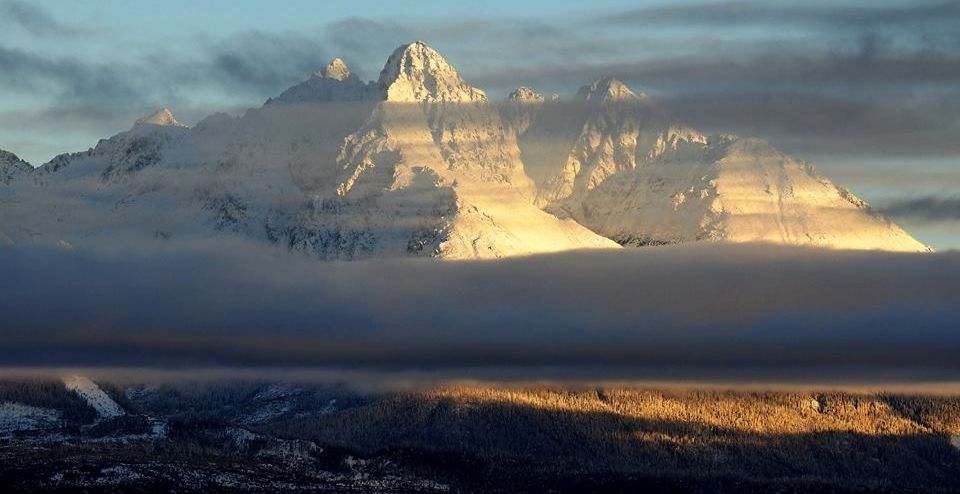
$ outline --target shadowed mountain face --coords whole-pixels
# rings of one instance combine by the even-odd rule
[[[766,242],[836,248],[920,251],[927,249],[849,192],[816,173],[810,165],[786,156],[762,141],[728,136],[704,136],[663,113],[645,96],[608,77],[583,87],[574,102],[550,101],[523,87],[505,103],[491,104],[482,90],[469,85],[443,57],[421,41],[399,47],[387,61],[377,81],[363,83],[340,58],[306,80],[240,117],[214,115],[187,129],[166,109],[138,121],[130,130],[101,141],[88,151],[59,156],[35,171],[18,160],[0,158],[0,242],[70,246],[205,239],[227,235],[285,247],[325,259],[413,256],[432,256],[450,259],[494,258],[569,250],[701,241]]]

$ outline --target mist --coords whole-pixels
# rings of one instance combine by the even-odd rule
[[[240,242],[200,242],[157,250],[8,248],[0,251],[0,312],[2,316],[0,362],[5,367],[83,366],[297,368],[411,371],[468,368],[526,369],[523,376],[534,377],[538,368],[576,366],[659,369],[700,368],[742,375],[756,369],[801,369],[858,368],[891,373],[928,369],[950,378],[960,371],[956,358],[960,337],[955,328],[960,318],[960,253],[910,254],[820,251],[759,245],[693,245],[604,252],[580,252],[483,262],[441,262],[433,260],[387,260],[322,263],[299,255]]]

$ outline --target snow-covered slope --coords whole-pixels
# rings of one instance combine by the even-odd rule
[[[420,41],[397,49],[389,58],[376,84],[385,97],[362,128],[348,137],[337,159],[337,196],[319,196],[310,220],[350,228],[342,220],[359,216],[374,229],[396,233],[391,237],[380,237],[362,248],[393,254],[428,253],[447,258],[489,258],[582,248],[612,248],[616,245],[571,221],[560,220],[534,207],[534,186],[523,170],[515,138],[506,131],[496,108],[488,103],[483,92],[466,84],[460,76],[439,54]]]
[[[341,58],[334,58],[324,70],[315,73],[307,80],[286,90],[278,97],[269,99],[266,104],[296,104],[338,101],[349,101],[369,99],[374,98],[377,93],[371,84],[363,83],[357,75],[352,73],[346,63]]]
[[[377,81],[364,84],[337,58],[325,70],[239,118],[212,116],[191,129],[179,125],[166,109],[136,123],[132,129],[103,141],[87,152],[63,155],[40,168],[38,179],[7,194],[11,212],[0,217],[0,228],[16,241],[78,244],[98,242],[115,243],[118,237],[160,240],[235,235],[301,250],[328,259],[418,255],[451,258],[486,258],[583,248],[618,248],[617,244],[569,220],[561,220],[534,206],[535,188],[523,170],[514,134],[505,131],[497,108],[489,103],[483,92],[467,84],[446,60],[421,41],[398,48],[386,63]]]
[[[23,179],[33,174],[34,170],[33,166],[21,159],[16,155],[10,152],[0,149],[0,247],[9,246],[15,243],[12,237],[5,232],[2,218],[4,214],[10,214],[11,191],[6,190],[13,182],[22,182]]]
[[[77,375],[67,377],[63,377],[63,381],[67,389],[76,393],[88,403],[93,408],[94,408],[101,418],[111,418],[126,415],[122,408],[99,387],[96,383],[85,377]]]
[[[446,59],[421,41],[397,47],[374,82],[362,82],[341,59],[334,59],[324,70],[240,116],[212,115],[191,128],[180,124],[169,109],[160,110],[84,152],[64,154],[36,169],[0,152],[0,245],[31,243],[62,246],[97,245],[140,247],[165,242],[231,237],[275,245],[327,259],[408,256],[431,256],[452,259],[491,258],[568,250],[704,240],[763,241],[831,247],[921,250],[925,247],[851,195],[801,163],[756,140],[702,135],[660,111],[648,98],[607,77],[583,88],[573,103],[544,98],[529,88],[518,89],[506,104],[491,104],[483,91],[468,84]]]
[[[887,219],[872,211],[864,201],[834,184],[808,164],[789,157],[761,140],[725,135],[707,137],[664,113],[645,94],[636,94],[619,81],[606,77],[580,89],[576,103],[561,105],[540,105],[524,125],[516,125],[527,171],[538,180],[538,204],[561,217],[568,217],[624,245],[664,244],[704,240],[739,242],[764,242],[834,248],[923,251],[928,249]]]
[[[0,438],[5,438],[17,433],[41,430],[52,430],[60,427],[60,415],[58,411],[52,409],[40,408],[12,402],[0,402]]]
[[[34,169],[31,165],[14,154],[4,150],[0,149],[0,186],[7,185],[23,176],[29,175]]]
[[[137,120],[136,124],[143,125],[171,126],[176,127],[187,127],[176,120],[172,112],[167,108],[163,108],[150,115]]]

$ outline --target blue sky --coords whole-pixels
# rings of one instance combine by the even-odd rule
[[[960,4],[951,1],[793,2],[694,0],[684,2],[599,0],[594,2],[420,1],[375,2],[243,1],[167,2],[0,0],[0,148],[11,150],[37,165],[62,152],[85,150],[97,140],[128,128],[133,120],[161,106],[169,106],[188,124],[216,111],[238,112],[259,104],[323,66],[332,56],[341,56],[364,78],[373,79],[386,57],[397,45],[419,38],[429,42],[458,67],[467,80],[499,98],[518,85],[529,85],[544,93],[572,94],[579,86],[603,75],[615,75],[702,130],[757,135],[812,163],[874,204],[897,212],[895,219],[923,240],[939,247],[960,247],[960,135]]]

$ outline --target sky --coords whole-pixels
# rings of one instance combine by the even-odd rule
[[[446,56],[468,81],[500,99],[520,84],[569,97],[578,87],[604,75],[614,75],[704,132],[729,132],[760,137],[808,162],[884,211],[915,236],[939,249],[960,247],[960,49],[960,1],[921,0],[776,2],[708,0],[677,1],[512,2],[366,1],[336,2],[278,1],[269,5],[251,1],[168,2],[0,0],[0,145],[38,166],[59,153],[84,150],[161,106],[170,107],[188,125],[216,111],[242,112],[304,79],[335,56],[343,57],[363,79],[374,79],[389,53],[400,44],[422,38]]]

